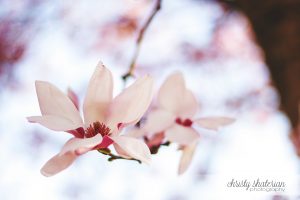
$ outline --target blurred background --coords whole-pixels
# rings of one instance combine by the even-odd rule
[[[297,124],[299,92],[296,83],[300,83],[299,65],[294,61],[288,74],[283,72],[286,59],[296,59],[297,48],[291,48],[299,44],[299,37],[288,43],[282,43],[283,39],[290,41],[284,34],[266,35],[267,33],[285,30],[292,35],[299,29],[293,28],[294,23],[286,26],[277,26],[276,22],[286,19],[283,10],[293,8],[290,13],[296,13],[295,5],[291,3],[287,6],[278,5],[278,1],[265,1],[258,6],[245,0],[228,2],[187,0],[162,0],[161,8],[156,14],[144,35],[136,62],[135,75],[151,74],[156,80],[157,90],[166,77],[175,70],[183,71],[188,86],[196,95],[199,102],[198,116],[224,115],[236,118],[236,122],[216,133],[200,129],[201,139],[190,167],[186,173],[181,176],[177,175],[180,153],[175,145],[162,149],[153,157],[152,166],[140,165],[135,162],[119,160],[108,162],[106,157],[96,152],[92,152],[81,157],[70,168],[51,178],[43,177],[39,171],[43,164],[58,151],[70,135],[62,132],[53,132],[37,124],[29,124],[25,117],[40,113],[34,86],[34,80],[42,80],[51,82],[63,91],[70,87],[78,94],[81,104],[90,77],[96,65],[100,60],[112,71],[114,78],[114,94],[120,93],[124,85],[122,77],[128,70],[134,54],[138,32],[151,12],[155,1],[145,0],[128,0],[116,1],[94,0],[84,1],[0,0],[0,177],[0,200],[39,199],[80,200],[84,199],[129,200],[143,200],[248,199],[264,199],[277,200],[300,199],[299,176],[299,162],[297,152],[289,136]],[[253,181],[257,179],[264,180],[285,181],[285,192],[250,192],[242,188],[231,188],[226,186],[232,179]],[[300,17],[296,14],[287,20],[293,22]],[[279,48],[286,48],[293,52],[289,54]],[[263,12],[265,8],[270,8],[270,12]],[[279,8],[279,14],[273,14]],[[287,116],[279,109],[286,111]]]

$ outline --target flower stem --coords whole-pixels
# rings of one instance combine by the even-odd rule
[[[119,159],[127,160],[131,160],[136,161],[140,164],[142,163],[140,160],[132,158],[126,158],[112,154],[110,150],[107,148],[105,149],[98,149],[98,152],[102,153],[102,154],[110,156],[108,159],[108,161],[113,161]]]
[[[153,9],[138,33],[138,36],[136,42],[136,46],[131,62],[129,66],[128,72],[123,75],[122,78],[124,81],[125,84],[126,82],[126,80],[130,77],[134,77],[134,73],[136,66],[136,61],[139,54],[142,41],[144,37],[144,35],[151,22],[155,16],[158,11],[160,10],[161,6],[161,1],[163,0],[155,0]]]

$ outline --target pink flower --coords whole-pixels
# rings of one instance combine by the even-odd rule
[[[73,93],[69,90],[69,97],[62,92],[50,83],[42,81],[36,81],[36,91],[42,116],[33,116],[27,118],[29,122],[38,123],[54,131],[64,131],[72,134],[75,136],[65,143],[60,152],[48,161],[41,169],[41,173],[46,176],[52,176],[70,166],[77,157],[92,150],[104,149],[112,144],[119,155],[140,160],[146,163],[150,163],[150,152],[146,144],[134,138],[120,135],[121,129],[126,126],[133,125],[138,122],[147,109],[152,99],[152,91],[153,79],[147,76],[140,78],[133,84],[127,88],[113,99],[113,84],[111,72],[100,63],[96,68],[90,80],[83,106],[84,123],[76,106],[76,99]]]
[[[197,113],[198,105],[196,98],[190,90],[186,88],[184,79],[181,73],[177,72],[170,75],[163,84],[158,92],[157,107],[149,113],[147,120],[143,129],[150,137],[155,138],[155,142],[157,145],[157,138],[162,138],[161,135],[163,133],[166,141],[177,143],[182,147],[183,152],[179,167],[179,174],[182,174],[188,167],[191,161],[195,149],[200,136],[196,130],[191,126],[195,124],[203,128],[215,130],[223,126],[230,124],[234,121],[232,118],[224,117],[195,118],[195,114]],[[152,143],[150,139],[147,143],[151,147]],[[160,134],[160,137],[153,136],[153,134]]]

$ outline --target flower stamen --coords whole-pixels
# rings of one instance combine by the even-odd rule
[[[99,122],[95,122],[89,126],[86,130],[85,133],[85,137],[88,138],[93,137],[98,134],[101,134],[102,136],[103,137],[109,135],[111,130],[109,129],[111,128],[107,127],[104,123]]]
[[[187,127],[191,127],[193,123],[193,121],[187,118],[188,119],[183,120],[180,118],[176,118],[175,122],[180,125],[183,126]]]

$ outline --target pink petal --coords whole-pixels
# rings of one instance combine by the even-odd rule
[[[152,93],[153,79],[148,76],[143,76],[145,77],[140,78],[133,84],[127,88],[114,99],[110,105],[109,113],[109,117],[107,123],[111,128],[113,130],[117,129],[118,125],[121,123],[125,126],[129,124],[134,124],[139,121],[148,108],[152,98]]]
[[[130,159],[132,157],[128,155],[126,151],[123,150],[118,144],[114,143],[113,144],[113,145],[118,155],[124,158]]]
[[[125,136],[113,136],[112,139],[115,143],[114,145],[117,146],[116,152],[118,148],[118,150],[121,150],[121,156],[126,155],[124,156],[129,156],[136,159],[140,160],[145,163],[149,164],[151,160],[151,154],[149,149],[146,144],[141,141],[137,139]]]
[[[235,120],[235,119],[227,117],[207,117],[205,118],[201,118],[194,120],[194,122],[203,128],[215,130],[218,130],[218,128],[228,125],[234,122]]]
[[[40,108],[42,115],[58,116],[59,117],[67,119],[77,126],[75,128],[82,127],[82,124],[83,126],[82,120],[78,111],[72,102],[66,95],[53,85],[47,82],[41,81],[36,81],[35,86],[36,84],[36,90],[40,107]]]
[[[99,133],[95,136],[90,138],[83,138],[85,139],[77,138],[73,138],[68,141],[63,147],[59,155],[62,155],[68,152],[72,152],[76,154],[76,155],[80,155],[85,153],[91,150],[102,142],[102,137]]]
[[[99,149],[101,149],[106,148],[115,142],[110,138],[110,137],[105,135],[103,138],[102,142],[94,148]]]
[[[178,172],[179,175],[183,174],[188,168],[191,162],[197,145],[197,141],[189,145],[183,147],[182,152],[182,153],[179,165]]]
[[[163,132],[159,132],[161,133],[158,133],[154,135],[150,138],[146,137],[148,138],[146,141],[147,146],[151,149],[153,147],[161,145],[165,139],[165,134]]]
[[[78,97],[74,91],[70,88],[69,87],[67,92],[68,96],[73,103],[74,105],[77,109],[78,111],[79,109],[79,101]]]
[[[106,109],[112,98],[113,86],[112,76],[110,71],[101,63],[99,63],[96,68],[89,82],[89,83],[86,95],[84,102],[83,109],[85,124],[88,125],[92,123],[97,121],[104,122],[105,118]]]
[[[70,152],[67,153],[62,155],[58,155],[58,154],[53,157],[42,167],[41,172],[44,176],[49,177],[54,175],[60,172],[70,166],[74,161],[77,157],[74,153]]]
[[[192,118],[196,113],[198,109],[198,103],[196,98],[192,92],[193,91],[189,91],[191,90],[186,89],[183,96],[181,97],[182,101],[178,111],[178,115],[182,118],[184,119],[188,118]]]
[[[146,135],[146,131],[142,129],[138,128],[133,128],[135,129],[132,129],[126,132],[124,135],[129,137],[138,138],[142,137]]]
[[[174,124],[174,125],[166,130],[165,133],[166,140],[170,141],[171,142],[175,142],[184,145],[188,145],[198,140],[199,136],[199,135],[193,128],[189,127],[185,127],[180,125]]]
[[[58,116],[50,115],[45,115],[41,116],[35,116],[27,117],[27,120],[30,122],[34,123],[38,123],[52,130],[57,131],[66,131],[73,130],[78,128],[78,124],[66,118]]]
[[[74,137],[79,138],[84,138],[85,132],[85,131],[83,127],[78,128],[73,130],[66,131],[69,133],[73,135]]]
[[[176,118],[174,114],[168,111],[161,109],[157,109],[152,111],[148,114],[146,122],[143,128],[144,129],[150,134],[148,135],[152,135],[159,132],[163,131],[169,127],[175,122],[175,118]]]
[[[169,111],[177,115],[178,115],[182,105],[182,98],[185,94],[185,84],[182,73],[178,72],[171,74],[165,81],[162,85],[158,93],[158,101],[159,107],[160,107]]]

